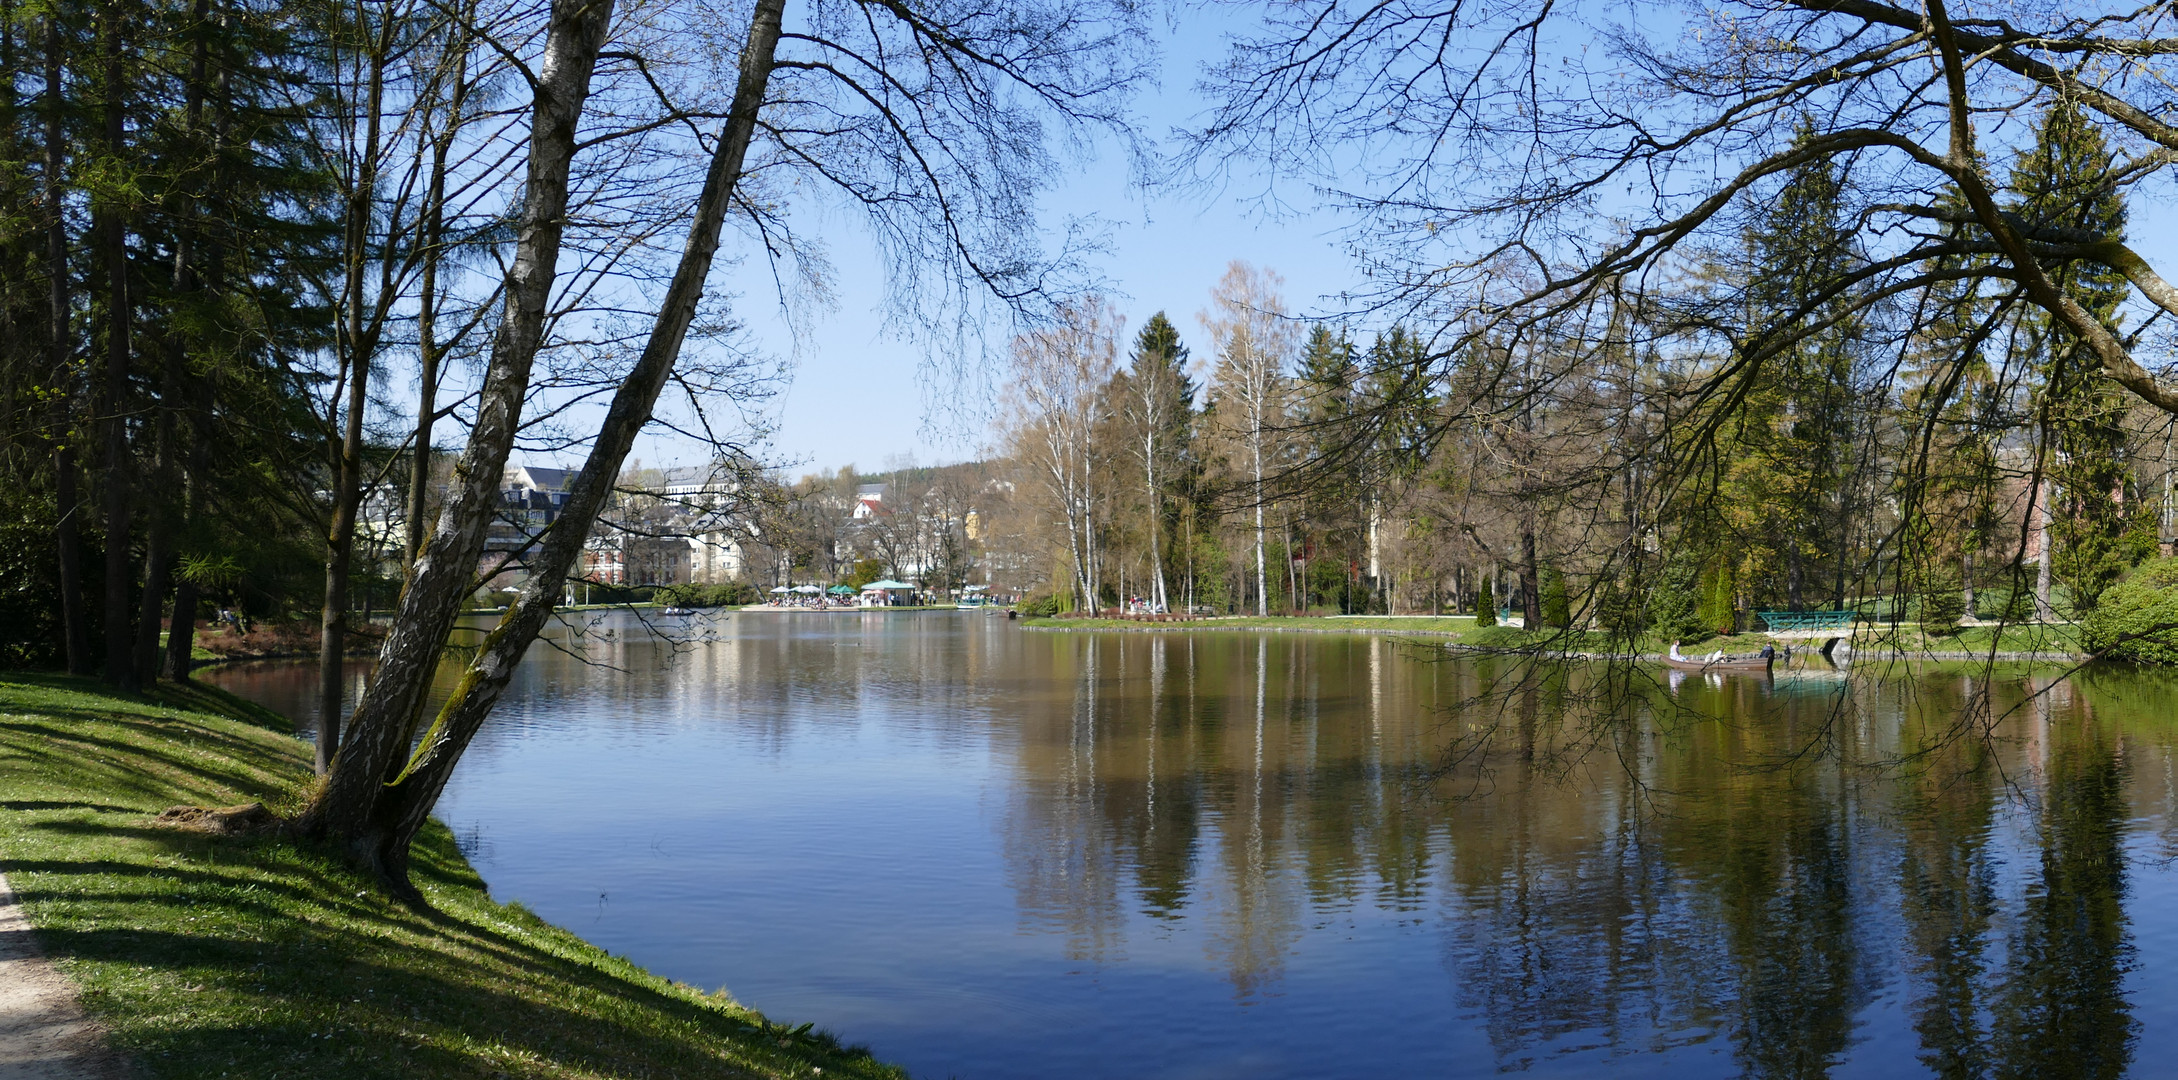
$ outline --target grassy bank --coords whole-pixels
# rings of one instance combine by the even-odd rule
[[[1313,630],[1368,633],[1409,633],[1462,635],[1475,632],[1473,617],[1468,616],[1433,617],[1429,616],[1219,616],[1175,622],[1149,622],[1136,620],[1084,617],[1065,617],[1055,618],[1028,616],[1021,620],[1023,627],[1051,629],[1202,630]]]
[[[511,904],[494,903],[443,827],[434,824],[417,843],[414,878],[437,912],[423,916],[390,902],[335,861],[276,841],[227,839],[158,826],[153,816],[174,804],[221,806],[255,800],[288,808],[309,780],[308,753],[279,717],[213,690],[160,690],[155,698],[118,697],[78,679],[0,675],[0,861],[49,953],[82,989],[86,1007],[110,1026],[116,1042],[158,1077],[899,1077],[899,1073],[804,1027],[788,1030],[722,997],[658,978]]]
[[[1266,617],[1238,616],[1163,623],[1097,618],[1027,618],[1021,621],[1025,628],[1057,630],[1204,631],[1253,630],[1356,633],[1438,637],[1458,646],[1481,649],[1517,649],[1543,647],[1554,651],[1596,653],[1623,651],[1625,645],[1602,633],[1540,630],[1532,632],[1509,626],[1476,627],[1471,616]],[[2079,654],[2078,627],[2065,624],[2005,626],[1969,626],[1947,634],[1928,634],[1916,623],[1859,627],[1851,646],[1861,654],[1901,652],[1911,655],[1961,656],[2038,654],[2054,660]],[[1687,651],[1754,652],[1769,643],[1805,648],[1817,642],[1779,641],[1761,633],[1743,633],[1688,644]],[[1645,634],[1635,648],[1645,654],[1661,654],[1670,642]]]

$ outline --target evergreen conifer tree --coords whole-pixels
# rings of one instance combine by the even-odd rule
[[[1142,326],[1130,355],[1130,370],[1114,379],[1123,386],[1124,401],[1120,411],[1133,421],[1129,439],[1142,472],[1151,564],[1152,603],[1158,610],[1171,610],[1167,571],[1168,549],[1163,539],[1170,534],[1170,495],[1182,471],[1182,459],[1190,440],[1197,386],[1187,368],[1189,351],[1162,310],[1157,312]]]
[[[1795,611],[1825,591],[1841,600],[1850,557],[1848,479],[1853,457],[1853,360],[1859,320],[1848,315],[1849,297],[1831,294],[1856,262],[1841,173],[1825,156],[1794,169],[1747,239],[1750,249],[1749,326],[1742,348],[1755,354],[1745,409],[1737,429],[1741,452],[1732,471],[1729,523],[1741,534],[1739,569],[1763,592]],[[1799,138],[1808,138],[1811,130],[1803,124]]]
[[[1335,602],[1343,613],[1356,613],[1365,603],[1354,569],[1362,564],[1366,514],[1367,466],[1364,455],[1350,445],[1355,436],[1352,421],[1360,372],[1352,339],[1320,323],[1313,326],[1300,355],[1299,418],[1306,435],[1307,452],[1316,464],[1314,479],[1303,502],[1303,513],[1319,536],[1321,550],[1335,554],[1338,566],[1336,596],[1328,595],[1328,584],[1312,565],[1310,580],[1323,586],[1315,600]]]
[[[1572,622],[1570,598],[1563,574],[1555,567],[1546,567],[1542,572],[1541,595],[1541,619],[1543,626],[1551,628],[1568,628]]]
[[[2130,567],[2153,552],[2153,537],[2143,516],[2123,421],[2129,401],[2078,338],[2039,312],[2027,320],[2029,347],[2038,350],[2037,365],[2041,377],[2040,420],[2050,453],[2045,467],[2055,489],[2051,504],[2051,567],[2079,610],[2090,610],[2101,593]],[[2099,132],[2071,102],[2059,100],[2042,116],[2033,145],[2016,162],[2011,175],[2015,211],[2029,225],[2122,240],[2128,215],[2121,195],[2108,181],[2114,155]],[[2089,312],[2114,328],[2127,286],[2120,273],[2098,264],[2079,262],[2051,268],[2050,277]]]

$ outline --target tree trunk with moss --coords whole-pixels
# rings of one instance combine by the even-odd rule
[[[534,92],[527,183],[516,227],[514,255],[506,275],[505,302],[478,397],[470,441],[461,456],[436,529],[411,573],[380,656],[379,673],[347,725],[347,734],[318,793],[297,820],[298,832],[339,843],[355,858],[405,891],[405,837],[397,845],[382,823],[388,783],[400,776],[431,682],[471,583],[497,506],[499,481],[515,439],[532,366],[541,344],[567,217],[570,169],[578,144],[577,129],[597,60],[606,40],[613,9],[612,0],[555,0]]]

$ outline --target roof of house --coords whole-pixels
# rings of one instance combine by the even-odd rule
[[[524,487],[547,491],[564,491],[573,476],[574,470],[523,465],[507,467],[503,476],[503,483],[510,487]]]
[[[661,469],[661,486],[669,492],[677,488],[699,489],[708,485],[712,479],[712,469],[704,466],[675,466]]]

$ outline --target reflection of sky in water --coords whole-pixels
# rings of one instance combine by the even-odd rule
[[[1597,671],[1523,683],[1503,661],[1430,662],[1387,639],[1312,634],[1027,632],[983,614],[730,616],[710,641],[672,653],[628,628],[589,637],[590,664],[537,649],[440,807],[494,890],[672,978],[730,991],[782,1021],[813,1020],[922,1075],[1231,1077],[1621,1073],[1629,1075],[2117,1075],[2178,1050],[2172,995],[2146,977],[2178,956],[2171,875],[2173,767],[2167,723],[2178,685],[2143,675],[2092,676],[2029,701],[2024,677],[1781,675],[1774,687],[1745,679],[1645,681],[1630,723],[1585,725]],[[308,694],[306,670],[238,667],[215,678],[278,705]],[[1930,747],[1934,731],[1984,692],[1998,715],[1996,741]]]

